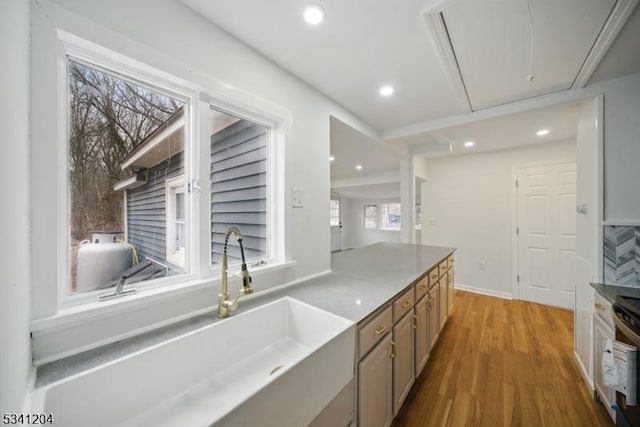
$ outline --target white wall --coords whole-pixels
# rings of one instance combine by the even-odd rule
[[[356,248],[382,242],[386,242],[401,243],[401,231],[392,230],[364,229],[364,205],[387,203],[400,203],[400,198],[383,198],[381,199],[349,199],[348,228],[346,243],[349,243],[344,247],[352,248]],[[403,219],[403,227],[404,225],[404,217]]]
[[[339,106],[175,0],[104,1],[100,0],[41,0],[32,8],[32,86],[33,100],[31,204],[34,215],[33,230],[38,242],[32,249],[34,293],[33,312],[36,319],[56,315],[55,289],[61,238],[57,236],[59,205],[65,200],[56,196],[57,169],[55,160],[58,156],[56,142],[58,127],[55,111],[58,107],[56,88],[56,27],[201,86],[234,95],[250,94],[292,112],[292,125],[286,136],[286,189],[293,186],[304,189],[304,208],[287,210],[286,223],[292,228],[287,241],[295,264],[285,275],[273,273],[255,281],[263,288],[330,270],[330,246],[327,202],[329,198],[329,162],[317,160],[329,157],[329,127],[331,115],[365,134],[379,137],[376,132]],[[77,323],[78,333],[70,335],[66,329],[38,333],[34,339],[36,356],[42,357],[54,347],[60,351],[114,338],[196,309],[205,309],[215,304],[217,289],[212,286],[158,304],[157,308],[133,309],[114,318],[98,319]]]
[[[0,169],[0,180],[3,184],[0,189],[0,198],[3,202],[2,217],[0,228],[4,249],[0,258],[0,270],[3,276],[0,290],[0,414],[8,412],[21,412],[24,397],[31,367],[31,352],[29,331],[30,307],[29,254],[29,178],[28,174],[29,132],[29,3],[23,0],[5,0],[0,3],[0,57],[3,63],[0,84],[0,127],[2,131],[2,151],[5,161]]]
[[[562,141],[505,150],[429,160],[429,181],[422,184],[422,209],[423,215],[422,244],[454,247],[458,249],[456,253],[456,284],[480,289],[492,294],[509,297],[512,293],[511,244],[512,240],[511,219],[512,166],[529,162],[566,160],[575,162],[576,154],[575,141]],[[479,270],[480,262],[486,262],[486,271]]]

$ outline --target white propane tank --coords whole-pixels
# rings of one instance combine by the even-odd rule
[[[120,232],[94,232],[92,238],[92,242],[85,241],[80,244],[77,257],[77,269],[76,292],[83,292],[91,291],[108,282],[117,282],[120,278],[123,272],[130,268],[133,264],[133,255],[131,249],[127,244],[115,241],[117,237],[123,234]]]

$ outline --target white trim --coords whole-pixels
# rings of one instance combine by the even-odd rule
[[[513,298],[512,294],[504,291],[498,291],[484,288],[480,288],[461,284],[456,283],[454,287],[456,290],[460,290],[474,293],[484,295],[505,299],[512,300]]]
[[[440,57],[443,69],[448,79],[456,100],[458,104],[462,109],[465,114],[471,113],[473,110],[465,85],[464,81],[447,29],[441,10],[431,10],[423,13],[424,20],[428,29],[431,34],[433,42]]]
[[[588,82],[590,78],[595,71],[611,45],[633,12],[640,0],[617,0],[614,5],[609,15],[583,63],[571,87],[572,89],[583,88]]]
[[[589,376],[587,371],[584,365],[577,352],[574,350],[573,354],[574,356],[574,360],[578,366],[580,372],[585,384],[592,395],[595,389],[593,381]]]
[[[596,132],[597,130],[596,175],[595,180],[597,204],[596,208],[596,247],[595,276],[600,282],[604,282],[604,230],[600,225],[603,221],[605,212],[604,195],[604,94],[596,95],[597,113]],[[640,221],[637,222],[640,226]]]

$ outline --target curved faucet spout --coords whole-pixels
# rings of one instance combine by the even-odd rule
[[[240,296],[253,293],[252,283],[252,279],[248,271],[246,264],[243,243],[244,238],[239,228],[231,225],[227,230],[225,236],[221,270],[221,291],[219,295],[218,313],[218,317],[228,317],[237,307],[237,303]],[[228,289],[228,244],[229,238],[233,233],[235,236],[240,248],[242,262],[241,269],[242,289],[238,297],[234,301],[230,301]]]

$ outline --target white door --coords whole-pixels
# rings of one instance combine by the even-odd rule
[[[330,238],[331,250],[332,252],[342,250],[342,212],[341,199],[332,197],[330,201]]]
[[[517,226],[519,293],[520,299],[570,309],[574,309],[576,234],[576,163],[564,163],[560,164],[517,169]]]

